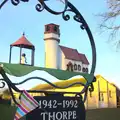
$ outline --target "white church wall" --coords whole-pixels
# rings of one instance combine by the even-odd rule
[[[46,40],[45,41],[45,60],[46,58],[45,62],[45,66],[48,68],[53,68],[57,69],[58,67],[58,58],[59,60],[58,54],[59,50],[58,52],[58,41],[49,39],[48,39]]]
[[[44,36],[45,39],[54,38],[59,39],[59,35],[54,33],[48,33],[44,34]]]
[[[58,47],[58,69],[64,70],[64,67],[63,64],[64,66],[63,62],[64,64],[63,57],[64,57],[61,50],[59,46]]]
[[[73,68],[73,70],[76,72],[82,72],[82,63],[81,61],[77,61],[68,59],[65,59],[66,66],[67,68],[67,65],[70,61],[73,65],[76,64],[77,66],[77,70],[74,69],[74,65]],[[78,65],[80,65],[81,66],[81,70],[78,70]]]
[[[86,64],[82,64],[82,67],[87,68],[88,68],[88,65]]]
[[[62,52],[60,48],[61,56],[61,61],[62,59],[61,64],[61,68],[62,70],[66,70],[67,69],[66,65],[65,56],[63,52]]]

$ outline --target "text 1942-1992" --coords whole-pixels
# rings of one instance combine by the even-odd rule
[[[60,106],[60,107],[65,108],[78,108],[78,101],[76,100],[63,100],[59,102],[56,100],[48,100],[50,101],[46,100],[40,100],[39,103],[39,108],[42,108],[40,109],[44,108],[45,110],[45,108],[54,109]]]

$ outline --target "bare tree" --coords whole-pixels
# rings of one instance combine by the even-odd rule
[[[114,41],[115,44],[118,49],[120,46],[120,0],[106,0],[106,1],[108,8],[107,12],[105,12],[101,14],[98,15],[101,17],[102,21],[100,25],[99,24],[100,30],[102,30],[103,32],[108,31],[109,31],[110,35],[109,34],[109,39],[110,41]]]

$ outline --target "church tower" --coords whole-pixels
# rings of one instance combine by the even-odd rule
[[[50,24],[45,25],[44,39],[45,43],[45,67],[49,68],[53,68],[58,69],[59,65],[58,60],[59,62],[59,55],[58,57],[59,53],[59,46],[60,38],[59,40],[60,34],[59,25],[57,25],[52,23]]]

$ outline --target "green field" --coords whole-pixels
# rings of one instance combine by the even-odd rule
[[[4,104],[5,105],[1,104],[0,105],[0,120],[15,120],[13,118],[15,111],[15,107],[11,107],[10,105]]]
[[[120,108],[107,108],[103,109],[99,109],[93,110],[88,110],[87,113],[86,118],[87,116],[86,120],[120,120]]]
[[[112,108],[110,109],[101,109],[91,110],[87,110],[86,120],[120,120],[120,108]],[[14,117],[15,111],[15,107],[12,107],[8,105],[4,105],[0,104],[0,120],[14,120],[13,115]]]

